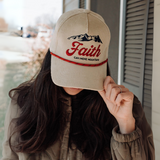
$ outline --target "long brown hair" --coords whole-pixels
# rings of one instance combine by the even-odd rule
[[[65,94],[69,96],[62,88],[54,84],[51,79],[50,69],[51,57],[49,49],[43,61],[41,69],[37,76],[13,89],[9,91],[9,95],[13,100],[14,95],[18,95],[17,100],[17,105],[20,107],[21,113],[19,117],[12,120],[12,122],[16,122],[15,128],[12,133],[10,137],[9,142],[11,149],[17,152],[33,153],[37,153],[45,150],[49,147],[63,134],[63,130],[65,126],[65,113],[64,102],[61,95]],[[70,132],[69,147],[72,148],[72,143],[74,143],[81,152],[87,157],[92,160],[100,158],[105,159],[105,153],[110,150],[110,141],[112,128],[115,121],[114,117],[110,114],[103,100],[97,91],[84,90],[75,96],[71,96],[72,102],[72,116]],[[18,143],[14,144],[15,145],[11,144],[11,138],[17,132],[19,136]],[[107,75],[110,75],[109,66],[107,68]]]

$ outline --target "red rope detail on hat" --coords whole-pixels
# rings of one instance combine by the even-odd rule
[[[57,55],[51,52],[50,52],[52,55],[64,61],[74,64],[84,66],[94,67],[102,65],[108,61],[108,59],[107,59],[104,61],[98,64],[85,64],[72,61],[68,60]]]

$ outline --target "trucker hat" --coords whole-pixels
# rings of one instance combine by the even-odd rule
[[[92,11],[85,9],[76,9],[67,12],[61,15],[56,24],[55,30],[52,36],[50,44],[51,62],[51,77],[53,82],[57,85],[63,87],[79,88],[83,89],[96,90],[103,90],[103,82],[107,74],[107,70],[108,52],[110,40],[110,31],[103,18],[98,14]]]

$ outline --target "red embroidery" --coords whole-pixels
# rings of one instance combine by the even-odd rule
[[[58,58],[67,62],[72,63],[78,65],[92,67],[94,67],[102,65],[108,61],[108,59],[107,59],[104,61],[98,64],[85,64],[72,61],[68,60],[57,55],[51,52],[50,52],[52,55]]]
[[[72,56],[76,51],[78,51],[78,55],[83,56],[96,57],[94,56],[99,57],[100,53],[101,55],[100,48],[100,44],[97,48],[92,45],[90,49],[86,48],[82,47],[84,48],[79,49],[79,45],[80,46],[84,44],[76,41],[75,40],[72,44],[72,46],[75,48],[68,49],[67,48],[66,53],[68,56]]]
[[[78,51],[78,47],[81,45],[83,45],[83,44],[75,41],[75,42],[72,43],[72,46],[75,47],[75,43],[79,43],[78,44],[76,48],[72,48],[70,49],[74,51],[70,53],[68,48],[67,52],[66,50],[66,54],[69,56],[72,56],[76,51],[77,49]]]

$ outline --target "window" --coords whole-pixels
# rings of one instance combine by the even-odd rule
[[[87,9],[86,8],[86,0],[79,0],[79,8]]]
[[[123,16],[124,20],[123,29],[124,27],[123,42],[123,47],[122,52],[123,56],[121,64],[121,73],[122,71],[121,80],[121,84],[125,86],[137,96],[141,102],[144,109],[146,113],[146,117],[149,123],[151,122],[151,118],[152,92],[151,90],[152,86],[152,66],[153,44],[153,15],[154,0],[126,0],[125,7],[126,7],[125,12]]]

